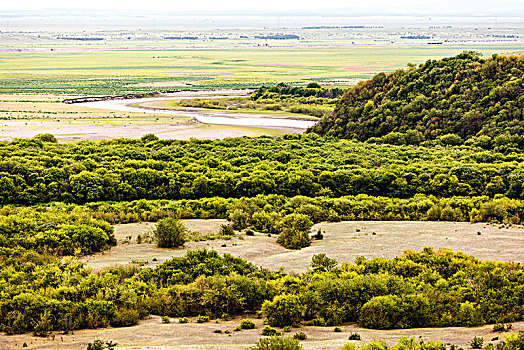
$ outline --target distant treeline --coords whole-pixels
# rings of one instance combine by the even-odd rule
[[[57,37],[57,39],[64,40],[84,41],[100,41],[105,39],[101,37]]]
[[[169,37],[164,37],[164,39],[169,40],[196,40],[199,38],[195,36],[167,36]]]
[[[354,25],[352,26],[310,26],[302,27],[302,29],[354,29],[373,28],[384,28],[380,26],[368,26],[358,25]]]
[[[277,34],[273,35],[259,35],[254,37],[258,39],[278,40],[286,40],[295,39],[299,39],[301,38],[297,35],[289,34]]]
[[[264,99],[285,99],[291,97],[316,97],[328,99],[337,99],[347,90],[339,88],[322,88],[318,83],[311,83],[304,87],[292,86],[284,83],[280,83],[274,86],[268,87],[263,86],[257,89],[250,97],[255,100]]]
[[[430,39],[430,36],[422,35],[408,35],[406,36],[402,36],[399,38],[404,39]]]

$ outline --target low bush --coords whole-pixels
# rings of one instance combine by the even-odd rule
[[[475,336],[469,343],[471,348],[474,349],[482,349],[484,341],[485,340],[481,337],[479,337]]]
[[[289,337],[277,336],[272,336],[268,338],[263,338],[258,341],[255,346],[250,349],[254,350],[301,350],[302,348],[298,340]]]
[[[302,340],[306,340],[307,338],[307,336],[305,332],[299,332],[293,335],[293,339]]]
[[[360,334],[356,333],[357,332],[353,332],[349,335],[348,340],[361,340],[361,338]]]
[[[196,322],[199,323],[204,323],[209,321],[209,316],[202,315],[198,315],[196,319]]]
[[[235,233],[234,229],[232,225],[221,225],[221,227],[219,233],[220,235],[227,236],[233,236]]]
[[[137,324],[139,320],[139,314],[136,310],[128,309],[121,309],[116,312],[114,317],[112,321],[111,322],[111,326],[116,327],[128,327],[133,326]]]
[[[268,326],[265,326],[263,329],[261,334],[264,336],[280,336],[281,334],[282,333],[277,330]]]
[[[240,323],[240,328],[243,329],[247,330],[248,329],[254,329],[255,327],[255,323],[252,321],[248,319],[242,319]]]

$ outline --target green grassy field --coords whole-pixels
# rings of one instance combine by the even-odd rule
[[[465,50],[479,50],[485,55],[518,51],[522,49],[521,45],[513,43],[496,44],[458,45],[403,45],[316,47],[272,47],[250,48],[147,50],[142,49],[130,50],[18,52],[0,52],[0,94],[11,93],[98,94],[117,94],[152,91],[169,91],[183,89],[209,89],[243,87],[250,87],[279,82],[303,83],[316,81],[324,85],[354,85],[358,80],[369,78],[379,71],[389,71],[405,66],[409,62],[420,63],[430,59],[452,56]]]

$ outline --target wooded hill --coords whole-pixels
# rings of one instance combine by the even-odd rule
[[[495,55],[485,60],[473,52],[465,52],[454,57],[428,61],[417,68],[411,65],[405,70],[400,69],[390,73],[379,73],[370,80],[361,82],[343,95],[332,114],[324,116],[321,121],[309,130],[319,134],[366,141],[400,144],[418,144],[427,140],[434,140],[442,144],[460,144],[464,143],[508,152],[520,150],[524,147],[524,122],[523,118],[524,96],[523,76],[524,72],[524,56],[515,56]]]

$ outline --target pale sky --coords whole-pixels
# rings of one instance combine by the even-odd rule
[[[425,13],[434,15],[454,13],[466,14],[470,11],[472,13],[490,15],[490,12],[497,13],[506,12],[510,15],[519,16],[524,15],[524,0],[357,0],[331,0],[327,1],[311,0],[168,0],[143,1],[129,0],[44,0],[2,0],[0,4],[0,11],[15,10],[24,10],[31,11],[43,9],[61,9],[66,10],[73,9],[106,10],[115,9],[137,11],[146,11],[178,13],[189,12],[237,11],[266,12],[329,10],[343,9],[347,11],[366,11],[389,12],[398,14],[407,13]]]

